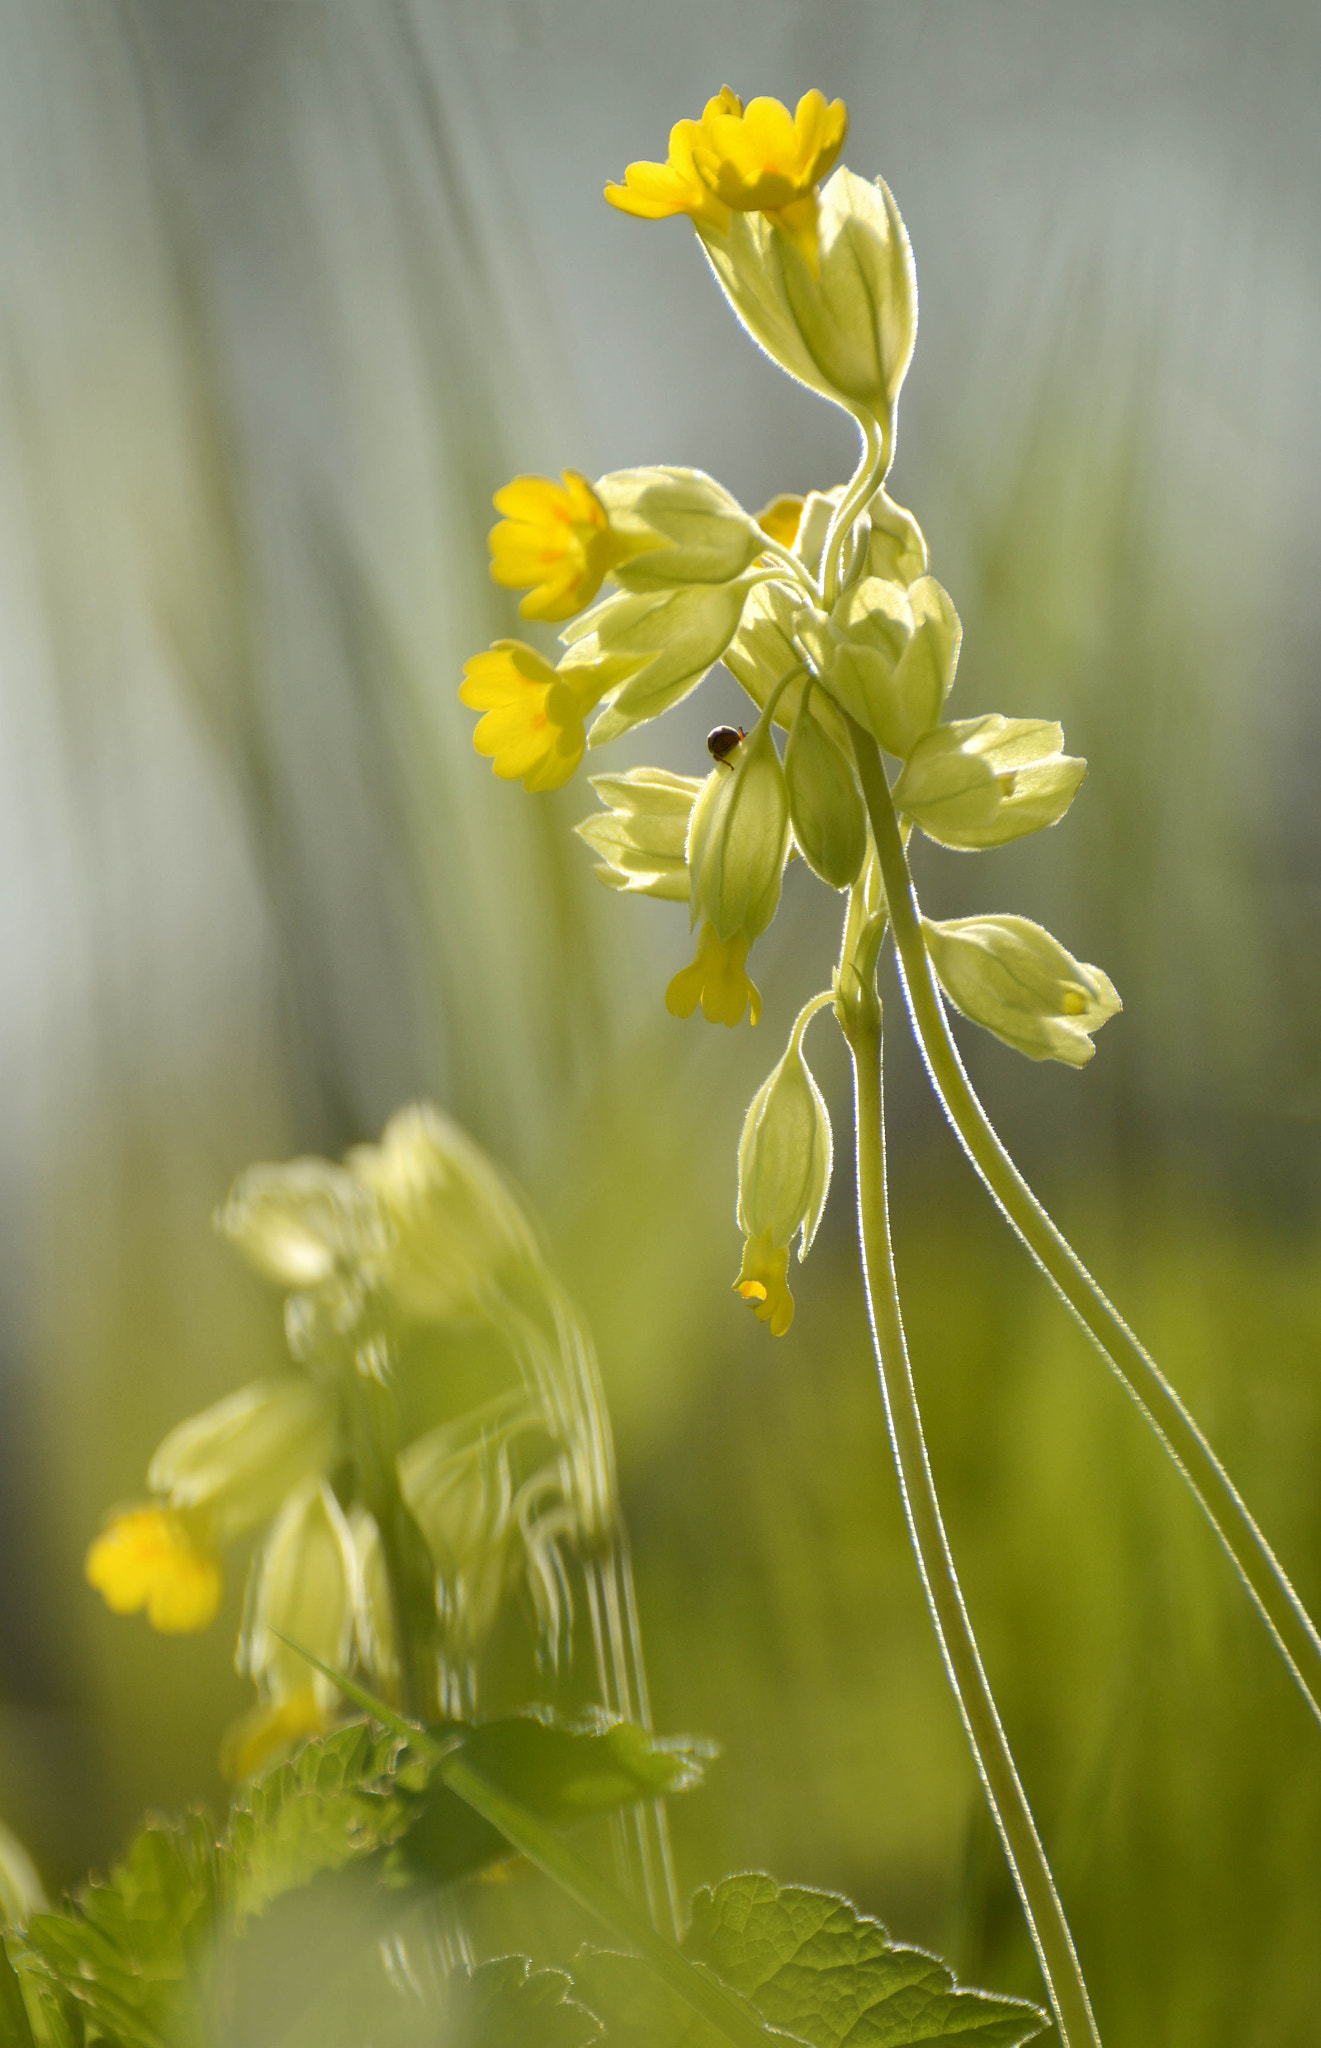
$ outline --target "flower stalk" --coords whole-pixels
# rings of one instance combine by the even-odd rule
[[[850,718],[857,765],[873,831],[904,989],[914,1028],[935,1092],[966,1154],[1009,1223],[1118,1376],[1186,1480],[1229,1555],[1315,1713],[1321,1720],[1321,1636],[1270,1546],[1195,1420],[1038,1200],[1004,1146],[969,1081],[953,1038],[922,936],[920,912],[891,794],[876,741]]]
[[[889,1232],[883,1121],[881,1009],[869,979],[845,968],[837,1011],[852,1058],[855,1088],[857,1195],[862,1267],[882,1393],[907,1525],[937,1639],[982,1782],[1028,1922],[1064,2048],[1100,2048],[1100,2040],[1078,1958],[1043,1847],[985,1673],[948,1542],[927,1451],[905,1337]]]

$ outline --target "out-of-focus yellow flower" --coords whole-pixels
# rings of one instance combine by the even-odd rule
[[[799,251],[814,277],[819,267],[816,185],[837,160],[847,132],[847,109],[841,99],[828,104],[815,88],[801,98],[793,117],[780,101],[765,97],[752,100],[746,108],[706,112],[691,157],[698,176],[730,211],[764,213]]]
[[[682,214],[721,233],[728,226],[729,210],[695,168],[694,149],[705,141],[709,122],[722,115],[737,118],[743,109],[739,97],[726,87],[707,103],[700,120],[681,120],[671,128],[667,163],[635,162],[626,168],[624,184],[610,183],[605,188],[605,198],[618,209],[642,218],[657,219]]]
[[[801,495],[785,494],[773,500],[755,515],[757,525],[772,539],[792,548],[797,539],[804,509],[805,501]]]
[[[228,1782],[235,1783],[254,1777],[304,1739],[328,1732],[335,1720],[335,1712],[324,1709],[313,1685],[309,1683],[279,1700],[254,1706],[231,1723],[222,1741],[220,1759],[222,1773]]]
[[[150,1625],[162,1633],[184,1633],[205,1629],[215,1617],[221,1597],[222,1576],[219,1558],[199,1540],[185,1515],[167,1507],[147,1505],[119,1512],[90,1546],[85,1563],[85,1576],[115,1614],[130,1614],[145,1607]]]
[[[692,1015],[699,1002],[708,1020],[736,1027],[750,1003],[750,1022],[755,1026],[760,1019],[762,1004],[760,993],[746,973],[746,961],[750,943],[744,931],[738,931],[727,941],[719,941],[713,924],[708,922],[702,927],[694,960],[671,980],[666,992],[666,1007],[672,1015],[685,1018]]]
[[[775,1247],[768,1229],[746,1240],[740,1274],[733,1285],[742,1298],[750,1302],[758,1319],[769,1324],[772,1335],[779,1336],[787,1332],[794,1318],[795,1306],[787,1281],[789,1245]]]
[[[560,788],[571,777],[585,749],[584,717],[598,702],[611,681],[636,664],[582,663],[563,675],[523,642],[503,639],[466,662],[460,698],[468,707],[485,712],[474,732],[474,746],[479,753],[492,759],[494,773],[502,779],[522,780],[529,793]]]
[[[505,588],[528,590],[519,607],[522,616],[555,623],[571,617],[593,599],[612,564],[614,550],[607,513],[588,480],[575,470],[565,469],[560,485],[545,477],[519,476],[494,494],[494,506],[504,516],[489,534],[492,578]]]

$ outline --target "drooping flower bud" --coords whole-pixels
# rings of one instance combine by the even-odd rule
[[[604,775],[588,778],[606,809],[579,823],[574,830],[602,857],[594,870],[607,886],[629,893],[644,893],[669,900],[688,902],[689,886],[686,847],[694,803],[703,781],[653,768],[639,768],[616,775]]]
[[[1058,723],[990,715],[938,726],[917,741],[894,788],[895,803],[940,845],[963,850],[976,850],[1005,843],[1054,824],[1065,814],[1086,773],[1086,761],[1062,754],[1063,733]]]
[[[789,848],[789,806],[784,774],[771,734],[770,720],[763,718],[734,752],[709,775],[693,807],[688,847],[692,925],[709,920],[719,940],[728,941],[741,932],[750,945],[771,923],[779,901],[783,871]]]
[[[1123,1007],[1120,998],[1102,969],[1078,961],[1044,929],[1022,916],[1003,914],[936,923],[923,919],[923,932],[932,964],[946,995],[963,1014],[1033,1060],[1053,1059],[1077,1067],[1085,1065],[1095,1053],[1090,1035]]]
[[[334,1462],[340,1444],[334,1390],[313,1380],[292,1376],[250,1384],[174,1428],[158,1447],[148,1469],[147,1486],[175,1510],[205,1510],[216,1541],[225,1542],[260,1525],[305,1481],[322,1476]]]
[[[739,1185],[737,1219],[746,1239],[743,1262],[735,1287],[776,1336],[787,1332],[795,1308],[787,1283],[788,1253],[796,1234],[800,1262],[809,1249],[825,1203],[832,1163],[832,1135],[827,1108],[803,1055],[802,1040],[807,1023],[827,999],[814,998],[798,1016],[784,1056],[755,1095],[745,1118],[738,1154]]]
[[[834,889],[848,889],[856,879],[866,852],[867,832],[866,812],[853,765],[816,715],[823,694],[818,690],[804,692],[786,747],[784,767],[794,839],[814,872]]]
[[[809,258],[759,213],[734,213],[724,234],[701,233],[708,259],[735,313],[752,336],[787,373],[839,405],[887,425],[912,354],[916,330],[916,283],[911,248],[894,200],[881,180],[872,185],[841,167],[820,193],[818,214],[819,268],[814,272]]]
[[[622,587],[635,593],[671,589],[681,585],[726,583],[742,574],[764,549],[765,533],[726,490],[703,472],[685,468],[656,466],[609,473],[597,481],[596,492],[607,513],[616,547],[615,574]]]
[[[568,648],[555,674],[570,687],[580,671],[599,672],[602,664],[614,663],[626,679],[606,688],[607,704],[592,726],[587,742],[595,747],[664,712],[690,692],[721,657],[736,631],[751,582],[749,576],[728,583],[698,584],[657,592],[621,591],[605,599],[561,634]]]
[[[890,752],[904,759],[920,738],[935,726],[954,680],[962,629],[950,598],[933,577],[923,575],[907,587],[869,576],[847,589],[831,616],[827,633],[817,633],[809,649],[814,664],[831,695]]]
[[[331,1711],[340,1696],[332,1680],[311,1666],[301,1652],[304,1648],[334,1670],[347,1670],[354,1654],[359,1598],[357,1554],[348,1524],[331,1488],[323,1480],[308,1482],[287,1500],[254,1557],[236,1666],[254,1679],[265,1701],[279,1703],[309,1687],[323,1711]]]

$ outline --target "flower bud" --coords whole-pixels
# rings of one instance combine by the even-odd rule
[[[574,830],[602,857],[594,871],[607,886],[629,893],[644,893],[674,901],[688,902],[689,888],[686,848],[694,801],[702,786],[701,780],[653,768],[638,768],[619,775],[601,775],[589,779],[606,810],[579,823]]]
[[[717,765],[707,779],[693,806],[688,848],[692,926],[707,920],[722,943],[742,932],[749,944],[769,927],[779,903],[783,870],[789,847],[789,807],[784,775],[767,720],[763,719],[725,762]]]
[[[304,1648],[335,1670],[346,1670],[354,1654],[359,1600],[358,1565],[352,1535],[336,1497],[324,1480],[308,1482],[288,1499],[254,1559],[236,1665],[254,1679],[265,1700],[282,1701],[310,1686],[323,1712],[332,1708],[339,1697],[336,1687],[299,1652]]]
[[[911,248],[894,200],[879,179],[874,186],[842,168],[828,180],[820,195],[818,222],[820,259],[816,276],[802,254],[760,214],[734,214],[724,235],[699,227],[708,259],[735,313],[752,336],[787,373],[844,408],[887,423],[912,355],[916,329],[916,283]]]
[[[608,515],[612,537],[617,543],[615,574],[622,587],[635,592],[662,590],[682,585],[725,583],[741,575],[765,547],[765,533],[726,490],[702,471],[657,465],[607,474],[596,484],[596,493]]]
[[[1009,913],[936,923],[923,919],[923,931],[932,964],[946,995],[963,1014],[1033,1060],[1054,1059],[1078,1068],[1088,1063],[1095,1051],[1090,1035],[1123,1007],[1116,991],[1102,969],[1076,961],[1056,939],[1030,920]]]
[[[738,630],[723,657],[725,665],[760,710],[782,679],[803,663],[797,635],[801,623],[815,619],[824,627],[826,616],[805,603],[800,593],[777,581],[757,585],[749,594]],[[792,724],[802,697],[803,680],[792,681],[777,697],[773,721],[787,730]],[[846,732],[831,707],[818,701],[818,713],[834,724],[842,741]]]
[[[429,1104],[416,1104],[399,1112],[389,1121],[379,1145],[352,1148],[346,1163],[375,1196],[389,1225],[389,1250],[380,1262],[379,1279],[400,1314],[418,1321],[442,1323],[471,1312],[495,1284],[505,1265],[538,1258],[536,1239],[518,1203],[490,1161],[454,1123]]]
[[[388,1232],[374,1196],[349,1171],[317,1158],[301,1158],[282,1165],[256,1165],[240,1175],[215,1223],[263,1275],[286,1289],[319,1287],[377,1257],[384,1250]]]
[[[962,630],[950,598],[933,577],[923,575],[907,588],[876,577],[866,577],[846,591],[831,616],[828,630],[811,650],[812,658],[832,696],[890,752],[904,759],[921,736],[935,726],[954,679]]]
[[[608,690],[606,706],[591,728],[587,744],[597,746],[664,712],[688,694],[722,656],[738,626],[750,583],[744,578],[731,583],[696,584],[659,592],[621,591],[604,600],[561,634],[569,648],[556,673],[568,684],[578,668],[609,660],[630,666],[627,678]]]
[[[1062,754],[1063,734],[1058,723],[990,715],[938,726],[917,741],[894,788],[895,803],[935,842],[954,849],[975,850],[1005,843],[1058,822],[1068,808],[1087,771],[1085,761]]]
[[[327,1471],[337,1455],[340,1435],[333,1392],[305,1378],[290,1377],[253,1383],[174,1428],[155,1452],[147,1474],[148,1487],[175,1509],[207,1510],[216,1539],[222,1543],[266,1521],[291,1492]]]
[[[738,1153],[739,1186],[737,1220],[747,1242],[736,1288],[777,1336],[787,1331],[795,1309],[786,1279],[789,1247],[798,1233],[800,1262],[810,1247],[825,1203],[831,1171],[832,1139],[828,1110],[802,1053],[802,1035],[819,1002],[807,1004],[795,1025],[785,1055],[752,1099],[745,1120]]]
[[[912,514],[896,504],[881,489],[870,502],[867,509],[869,540],[866,574],[909,586],[928,572],[928,553],[924,537]]]
[[[794,839],[814,872],[834,889],[848,889],[856,879],[866,851],[867,817],[852,763],[815,715],[823,694],[819,690],[804,693],[786,748],[784,767]]]

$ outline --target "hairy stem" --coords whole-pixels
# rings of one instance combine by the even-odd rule
[[[1193,1417],[1032,1192],[993,1127],[963,1069],[921,933],[920,915],[894,807],[876,741],[850,718],[855,751],[874,836],[910,1015],[935,1091],[964,1150],[1006,1218],[1123,1383],[1190,1486],[1247,1587],[1314,1712],[1321,1718],[1321,1636],[1272,1550]]]
[[[908,1528],[936,1634],[983,1785],[1032,1934],[1064,2048],[1101,2048],[1099,2037],[1073,1941],[984,1670],[948,1544],[927,1453],[903,1327],[889,1232],[884,1147],[880,1010],[872,990],[859,987],[841,1005],[841,1019],[854,1063],[858,1208],[864,1277],[883,1397]]]

